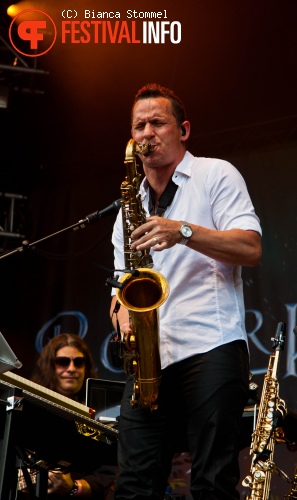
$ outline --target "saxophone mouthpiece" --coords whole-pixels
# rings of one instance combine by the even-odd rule
[[[144,156],[148,156],[154,151],[155,147],[155,145],[149,144],[151,143],[147,144],[138,143],[136,146],[136,153],[141,154]]]

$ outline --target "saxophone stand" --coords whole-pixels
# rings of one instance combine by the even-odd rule
[[[26,252],[29,248],[34,247],[43,242],[49,239],[68,231],[73,231],[84,228],[88,225],[92,223],[96,222],[110,215],[114,214],[118,212],[121,206],[121,200],[117,200],[103,210],[94,212],[88,215],[83,219],[80,220],[76,223],[44,237],[36,241],[31,243],[27,240],[24,240],[21,245],[21,246],[14,249],[5,253],[0,256],[0,260],[5,258],[13,254],[20,252]]]

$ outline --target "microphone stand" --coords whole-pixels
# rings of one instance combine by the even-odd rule
[[[113,213],[117,213],[120,207],[119,199],[111,204],[106,211],[106,209],[99,211],[95,212],[78,221],[78,222],[72,225],[55,232],[44,237],[31,243],[27,240],[22,241],[22,245],[18,247],[1,255],[0,256],[0,260],[18,252],[22,252],[26,251],[30,248],[39,244],[47,240],[63,233],[71,230],[75,231],[76,230],[85,228],[89,224],[97,221]]]

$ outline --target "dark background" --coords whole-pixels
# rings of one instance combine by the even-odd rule
[[[188,148],[194,155],[218,157],[231,161],[244,176],[263,229],[263,258],[257,269],[243,269],[247,314],[247,328],[250,338],[251,368],[261,391],[271,350],[271,340],[279,321],[287,324],[286,346],[281,355],[279,370],[280,394],[285,400],[290,411],[297,411],[296,390],[296,343],[293,331],[296,321],[297,291],[296,261],[297,103],[296,94],[297,2],[293,0],[251,2],[244,0],[185,0],[178,2],[166,0],[66,1],[59,5],[53,1],[30,2],[31,8],[40,9],[51,15],[58,29],[57,41],[48,53],[37,58],[22,57],[31,69],[43,70],[44,74],[17,72],[11,68],[16,61],[8,40],[8,28],[11,20],[6,13],[8,2],[1,2],[0,91],[8,94],[8,107],[0,110],[0,255],[19,247],[25,238],[31,243],[77,222],[91,212],[102,209],[120,197],[120,185],[125,176],[124,157],[126,145],[130,137],[129,116],[134,93],[144,84],[154,81],[171,88],[183,99],[192,128]],[[111,366],[107,346],[112,331],[109,318],[110,288],[105,284],[110,273],[100,267],[113,268],[113,258],[110,240],[114,220],[112,216],[86,228],[63,233],[33,247],[26,252],[17,252],[0,260],[0,330],[24,365],[17,373],[29,379],[39,351],[49,338],[61,331],[72,330],[85,337],[91,347],[101,378],[123,380],[124,374]],[[146,44],[62,44],[59,34],[62,9],[78,9],[82,20],[84,8],[99,11],[121,11],[121,21],[126,19],[126,10],[149,11],[167,10],[168,21],[180,21],[182,28],[182,43]],[[286,445],[280,445],[280,467],[292,476],[297,454],[288,452]],[[12,199],[6,193],[24,196],[14,202],[13,232],[20,237],[6,236]],[[275,478],[274,499],[289,489],[283,480]],[[243,471],[249,463],[248,449],[242,459]]]

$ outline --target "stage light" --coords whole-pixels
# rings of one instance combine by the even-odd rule
[[[7,14],[12,18],[13,18],[18,14],[18,10],[17,5],[10,5],[7,9]]]
[[[34,6],[32,1],[21,1],[16,4],[11,4],[13,5],[8,6],[7,11],[8,16],[12,18],[14,18],[16,15],[25,10],[30,10],[36,8],[36,6]]]

